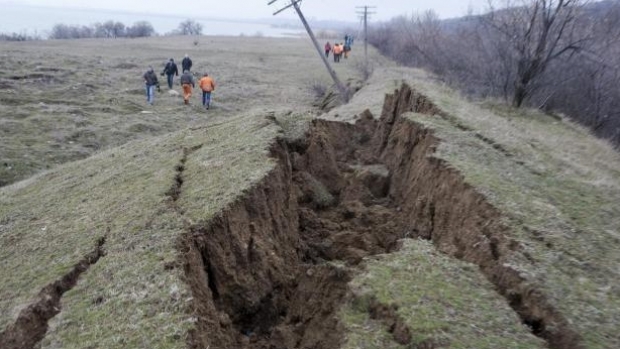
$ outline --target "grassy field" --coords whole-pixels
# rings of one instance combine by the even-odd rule
[[[234,199],[236,194],[264,175],[273,165],[266,159],[266,148],[276,135],[278,127],[265,125],[264,119],[243,114],[232,121],[206,128],[199,127],[156,138],[148,139],[100,153],[86,160],[74,163],[5,189],[1,193],[2,230],[0,237],[4,247],[0,253],[3,272],[0,302],[1,314],[0,327],[4,328],[36,295],[43,286],[62,276],[88,252],[93,249],[97,240],[104,235],[106,256],[86,273],[77,286],[63,297],[63,313],[52,321],[50,334],[43,342],[43,347],[53,348],[114,347],[179,348],[184,346],[185,332],[192,324],[186,310],[189,295],[177,269],[167,270],[165,266],[177,260],[175,244],[186,224],[170,205],[169,190],[177,173],[175,167],[183,157],[184,149],[206,144],[200,151],[223,161],[242,164],[246,167],[234,168],[236,175],[230,176],[229,167],[215,164],[209,165],[209,178],[227,178],[215,182],[217,186],[200,189],[199,201],[194,195],[193,205],[206,207],[205,220]]]
[[[34,43],[0,42],[0,116],[0,186],[20,180],[59,164],[87,157],[98,151],[123,144],[131,140],[168,133],[177,130],[236,115],[241,112],[280,110],[310,110],[316,99],[311,86],[330,87],[331,81],[309,40],[230,37],[201,37],[196,46],[192,37],[166,37],[144,39],[42,41]],[[192,70],[199,78],[205,71],[214,77],[218,86],[213,96],[213,108],[207,113],[201,109],[201,92],[196,89],[189,107],[183,105],[182,97],[168,93],[165,77],[159,76],[163,93],[157,93],[153,108],[146,103],[142,75],[150,64],[159,73],[168,59],[173,57],[178,64],[186,52],[194,61]],[[361,78],[358,66],[362,56],[353,54],[349,61],[334,67],[344,82]],[[174,91],[182,92],[176,77]]]
[[[267,159],[267,148],[281,129],[270,122],[265,123],[265,115],[317,114],[315,86],[329,88],[331,81],[309,41],[297,39],[203,37],[196,46],[192,37],[170,37],[132,40],[77,40],[16,43],[0,42],[4,56],[0,64],[1,111],[0,126],[0,183],[5,184],[24,180],[0,189],[0,256],[3,283],[0,287],[0,329],[5,329],[45,286],[65,275],[105,236],[106,257],[89,269],[77,286],[63,297],[63,312],[52,320],[43,348],[104,347],[184,348],[186,333],[193,323],[186,308],[189,294],[176,269],[165,272],[178,255],[174,244],[187,225],[170,206],[170,190],[185,149],[204,144],[196,154],[209,175],[199,181],[206,186],[189,188],[187,195],[192,199],[188,206],[199,208],[203,221],[209,219],[259,179],[273,166]],[[180,96],[169,93],[164,80],[153,107],[146,104],[142,75],[149,64],[159,71],[170,57],[181,58],[186,52],[193,58],[196,75],[207,70],[217,81],[212,110],[202,110],[198,92],[187,107]],[[356,55],[335,67],[342,80],[352,82],[361,79]]]
[[[186,336],[196,323],[189,308],[193,297],[174,261],[178,260],[177,241],[193,221],[208,221],[242,196],[276,166],[267,148],[300,122],[318,114],[311,86],[329,85],[329,79],[307,40],[255,38],[201,38],[196,46],[191,38],[166,38],[131,40],[95,40],[0,43],[4,57],[0,62],[0,184],[9,184],[0,189],[0,332],[12,323],[44,287],[66,274],[105,237],[105,256],[84,273],[75,287],[62,296],[62,312],[52,319],[41,348],[187,348]],[[434,156],[444,160],[502,213],[511,235],[522,247],[523,257],[510,262],[530,283],[537,285],[582,336],[586,348],[617,348],[620,307],[620,155],[605,142],[595,139],[579,126],[532,111],[513,110],[494,102],[471,103],[422,71],[395,67],[391,63],[377,57],[374,73],[348,105],[338,107],[320,116],[331,120],[352,121],[367,108],[377,117],[381,112],[384,96],[406,82],[443,110],[443,118],[410,113],[407,117],[442,140]],[[443,255],[426,241],[410,240],[398,252],[368,259],[350,285],[353,299],[343,306],[340,317],[348,332],[344,348],[544,348],[544,343],[533,336],[475,266]],[[158,68],[170,57],[181,58],[185,52],[193,58],[196,72],[208,70],[218,82],[212,111],[201,110],[197,93],[188,107],[181,98],[168,93],[164,82],[152,108],[145,103],[141,75],[148,64]],[[407,346],[396,343],[384,325],[369,317],[366,310],[372,301],[398,306],[397,314],[413,333],[413,343]],[[335,67],[343,80],[359,80],[359,55]],[[174,198],[173,188],[182,164],[186,181],[182,198]]]

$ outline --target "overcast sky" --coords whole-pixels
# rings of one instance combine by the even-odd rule
[[[84,0],[0,0],[0,3],[10,3],[47,6],[70,7],[170,14],[185,16],[189,18],[196,17],[239,18],[247,19],[271,17],[274,10],[290,2],[286,0],[278,0],[272,6],[267,6],[268,0],[106,0],[102,1]],[[464,16],[470,8],[478,13],[483,11],[488,0],[435,0],[431,1],[383,0],[306,0],[301,3],[302,10],[307,17],[319,20],[328,20],[338,19],[344,21],[357,21],[355,12],[357,6],[377,6],[374,20],[386,20],[398,15],[424,11],[430,9],[435,10],[441,18]],[[290,9],[278,16],[284,18],[295,18],[294,10]]]

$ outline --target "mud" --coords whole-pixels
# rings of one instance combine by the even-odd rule
[[[33,349],[37,348],[40,341],[44,338],[48,328],[48,321],[55,316],[61,311],[61,298],[64,293],[72,289],[76,284],[81,274],[85,272],[105,254],[104,248],[105,237],[98,240],[93,251],[88,254],[67,273],[62,278],[47,286],[39,292],[37,300],[21,311],[16,321],[0,333],[0,348],[5,349]]]
[[[279,141],[270,152],[279,164],[262,182],[208,224],[192,226],[179,244],[186,277],[194,296],[194,315],[198,324],[188,340],[190,348],[339,348],[345,334],[337,318],[338,308],[351,297],[346,284],[361,267],[360,262],[367,256],[396,251],[402,238],[425,238],[433,241],[438,249],[451,256],[476,264],[535,334],[547,340],[551,348],[581,348],[579,337],[539,291],[522,279],[516,271],[503,264],[512,253],[519,253],[519,244],[507,237],[508,228],[502,225],[500,213],[463,180],[462,175],[441,160],[432,156],[439,142],[431,131],[401,117],[404,112],[415,112],[454,121],[420,94],[405,85],[386,98],[380,120],[376,120],[368,111],[361,114],[355,125],[314,119],[306,138],[292,142]],[[412,335],[401,320],[395,319],[393,304],[374,304],[368,313],[384,322],[398,344],[407,344]]]

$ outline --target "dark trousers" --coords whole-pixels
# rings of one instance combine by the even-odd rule
[[[203,91],[202,99],[203,105],[204,106],[206,107],[210,105],[211,99],[211,92]]]
[[[170,89],[172,89],[173,85],[173,80],[174,74],[167,74],[167,82]]]
[[[326,50],[325,53],[325,57],[328,58],[329,58],[330,51],[328,50]]]

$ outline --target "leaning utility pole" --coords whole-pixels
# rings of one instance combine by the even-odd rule
[[[376,9],[376,7],[374,6],[357,6],[359,7],[355,7],[358,9],[357,14],[363,19],[364,25],[364,49],[366,64],[368,64],[368,56],[367,52],[368,40],[368,19],[369,15],[375,14],[377,12],[369,12],[369,9]]]
[[[322,59],[337,88],[338,88],[341,98],[345,103],[349,101],[349,94],[348,90],[337,77],[336,73],[331,66],[328,61],[321,49],[318,42],[304,16],[300,9],[299,4],[302,0],[290,0],[290,4],[276,11],[273,15],[276,15],[285,10],[293,6],[304,26],[314,45],[319,55]],[[269,6],[279,0],[270,0],[268,4]]]

